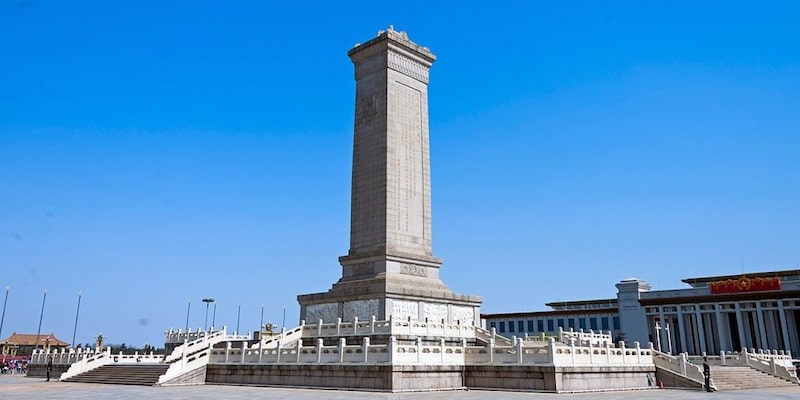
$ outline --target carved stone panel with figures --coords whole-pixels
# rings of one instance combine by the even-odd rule
[[[471,307],[455,306],[451,306],[451,314],[453,323],[459,323],[462,325],[472,325],[474,322],[474,309]]]
[[[361,321],[365,321],[370,320],[372,316],[379,316],[379,299],[371,299],[369,300],[362,300],[346,302],[343,305],[343,321],[353,321],[356,317]]]
[[[424,318],[431,322],[438,322],[447,321],[448,313],[448,306],[445,304],[428,303],[424,303],[423,310],[424,314]]]
[[[338,315],[338,303],[326,303],[322,304],[309,305],[306,309],[306,321],[310,324],[316,324],[321,319],[325,323],[331,323],[336,322]]]
[[[419,317],[419,307],[417,302],[405,301],[394,300],[392,304],[392,314],[394,319],[405,320],[409,319],[416,321]]]

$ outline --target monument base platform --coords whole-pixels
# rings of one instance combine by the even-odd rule
[[[213,384],[265,386],[396,392],[477,389],[566,393],[587,391],[610,390],[654,389],[655,367],[578,367],[474,365],[470,366],[402,365],[272,365],[210,364],[207,370],[206,383]]]
[[[370,365],[208,365],[206,383],[264,386],[280,386],[310,388],[331,388],[347,390],[381,391],[396,392],[411,391],[464,389],[463,368],[458,366],[414,366]]]

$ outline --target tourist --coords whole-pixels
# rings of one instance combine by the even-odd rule
[[[46,381],[50,381],[52,369],[53,369],[53,359],[51,354],[48,358],[46,369]]]

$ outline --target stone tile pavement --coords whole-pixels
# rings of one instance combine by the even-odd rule
[[[49,399],[68,400],[72,399],[159,400],[219,400],[223,399],[242,400],[261,399],[334,400],[357,399],[408,400],[429,399],[484,400],[507,399],[550,400],[577,399],[581,400],[686,399],[779,400],[800,399],[800,387],[733,391],[716,393],[682,390],[652,390],[593,393],[560,394],[483,391],[479,390],[463,391],[425,392],[396,394],[329,390],[296,389],[207,385],[168,387],[153,387],[68,383],[54,381],[46,382],[42,379],[10,375],[1,375],[0,380],[0,398]]]

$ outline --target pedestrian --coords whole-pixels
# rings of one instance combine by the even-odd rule
[[[708,359],[707,356],[704,356],[703,361],[703,374],[705,382],[705,390],[708,392],[712,392],[712,389],[710,385],[710,377],[711,379],[710,367],[708,363]]]
[[[46,381],[50,381],[52,369],[53,369],[53,362],[52,355],[48,356],[48,359],[46,367]]]

